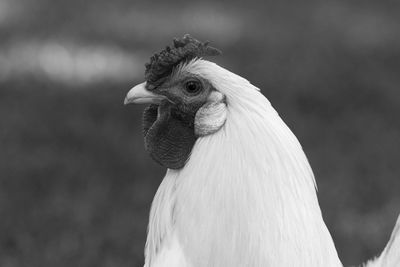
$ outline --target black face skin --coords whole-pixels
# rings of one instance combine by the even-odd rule
[[[143,115],[145,147],[155,161],[164,166],[171,169],[179,169],[183,167],[188,159],[197,138],[194,132],[194,121],[196,113],[201,106],[206,102],[209,94],[212,89],[211,85],[205,80],[190,74],[181,74],[176,78],[172,77],[157,88],[149,89],[154,93],[166,96],[168,100],[164,100],[160,105],[152,104],[146,108]]]

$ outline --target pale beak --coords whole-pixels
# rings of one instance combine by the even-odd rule
[[[164,96],[155,94],[149,91],[145,88],[146,82],[142,83],[137,85],[132,88],[127,94],[125,98],[124,103],[125,105],[130,103],[141,104],[153,103],[158,104],[163,100],[167,98]]]

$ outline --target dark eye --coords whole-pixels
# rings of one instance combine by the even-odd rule
[[[191,80],[185,83],[185,91],[190,94],[197,94],[201,91],[202,87],[201,83],[200,82]]]

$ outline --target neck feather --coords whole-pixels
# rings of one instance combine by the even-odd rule
[[[177,171],[169,170],[154,200],[151,214],[147,247],[147,257],[154,255],[163,238],[168,239],[168,235],[172,232],[176,233],[187,258],[195,266],[341,266],[331,237],[323,221],[316,194],[314,176],[302,149],[297,139],[281,119],[265,97],[260,94],[258,90],[244,79],[213,64],[214,77],[221,77],[216,88],[227,96],[228,118],[223,128],[215,134],[198,139],[193,149],[190,159],[182,170]],[[203,69],[202,75],[208,76]]]

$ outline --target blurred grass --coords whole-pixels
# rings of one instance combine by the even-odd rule
[[[140,110],[129,113],[121,103],[126,90],[112,88],[116,85],[99,85],[93,90],[70,91],[57,84],[31,80],[11,82],[1,85],[1,157],[0,170],[1,176],[0,205],[0,266],[123,266],[128,262],[140,266],[148,212],[152,195],[162,174],[161,170],[150,161],[145,159],[139,126],[132,121],[140,121]],[[154,177],[146,169],[150,167],[154,171]],[[119,87],[126,88],[126,84]]]
[[[151,161],[143,149],[140,121],[142,107],[123,107],[122,102],[128,89],[137,82],[138,74],[110,79],[80,82],[78,77],[58,80],[33,67],[26,73],[14,68],[5,76],[1,71],[14,57],[8,57],[4,48],[33,40],[38,44],[56,40],[61,45],[66,42],[89,47],[94,44],[124,51],[129,55],[139,53],[148,55],[169,43],[171,38],[189,32],[198,38],[209,39],[225,53],[217,62],[259,86],[303,144],[317,178],[321,208],[344,265],[358,264],[380,252],[386,243],[400,209],[400,123],[398,119],[400,112],[400,50],[399,19],[394,11],[398,2],[332,1],[324,3],[306,1],[301,3],[252,1],[245,4],[238,1],[197,4],[175,1],[168,4],[122,1],[65,2],[43,0],[34,2],[1,0],[14,6],[0,22],[0,53],[0,95],[0,266],[141,266],[150,203],[165,171]]]

